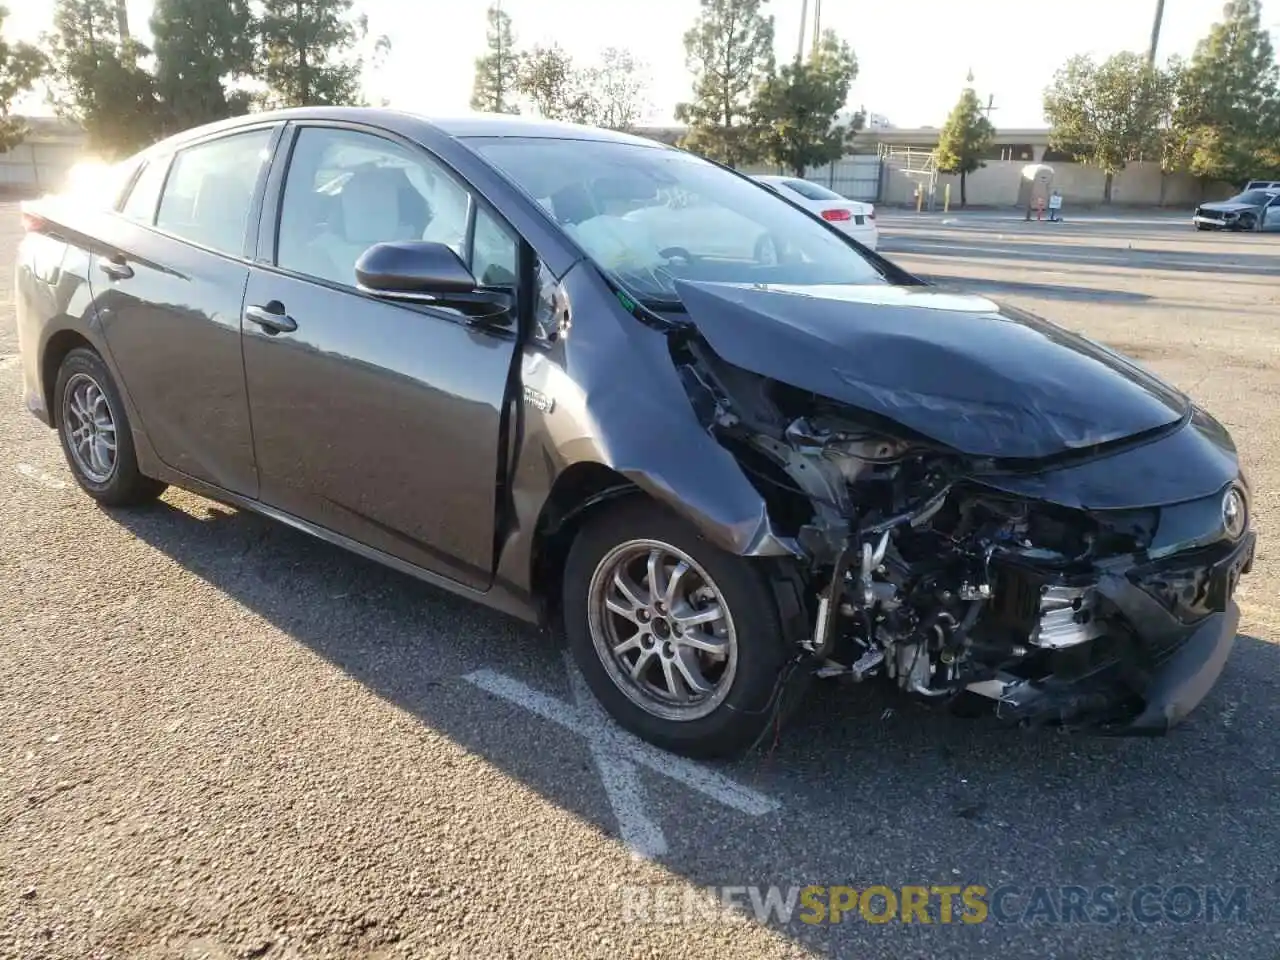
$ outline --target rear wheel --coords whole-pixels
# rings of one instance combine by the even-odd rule
[[[142,475],[138,467],[129,424],[120,395],[105,364],[97,353],[87,348],[76,348],[69,352],[60,366],[55,389],[55,409],[56,423],[64,454],[78,484],[93,498],[104,505],[115,506],[135,505],[154,499],[166,488],[164,483]]]
[[[621,726],[663,748],[694,756],[733,755],[752,745],[775,718],[789,659],[768,579],[759,563],[726,552],[705,540],[685,522],[654,503],[634,497],[590,517],[573,544],[564,573],[563,618],[570,649],[594,694]]]

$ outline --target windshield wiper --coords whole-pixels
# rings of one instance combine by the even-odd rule
[[[637,297],[637,302],[649,309],[658,311],[675,312],[687,312],[684,304],[679,298]]]

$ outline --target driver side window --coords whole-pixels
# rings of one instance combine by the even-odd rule
[[[447,244],[466,261],[466,240],[472,204],[471,195],[438,164],[420,152],[375,135],[343,129],[307,127],[300,131],[292,153],[283,192],[276,260],[281,268],[352,287],[355,283],[354,265],[363,252],[376,243],[398,240],[429,240]]]

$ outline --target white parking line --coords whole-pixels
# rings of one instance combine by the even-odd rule
[[[638,770],[640,766],[676,781],[728,807],[754,817],[781,810],[780,802],[691,760],[665,752],[637,738],[618,727],[604,713],[565,652],[575,704],[567,704],[502,673],[485,668],[466,675],[462,679],[585,738],[626,844],[637,857],[652,858],[667,852],[667,843],[661,828],[649,817],[650,804],[645,800]]]
[[[610,748],[601,738],[588,736],[587,743],[619,826],[623,841],[636,856],[645,859],[653,859],[666,853],[668,848],[665,836],[659,826],[648,816],[638,767]],[[583,679],[566,650],[564,654],[568,670],[573,698],[580,714],[592,729],[605,729],[610,722]]]
[[[35,467],[25,463],[20,463],[15,466],[15,471],[19,474],[50,489],[63,489],[67,488],[67,483],[39,470]]]

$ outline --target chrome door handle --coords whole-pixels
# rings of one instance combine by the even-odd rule
[[[266,333],[273,335],[283,332],[291,332],[297,330],[297,322],[281,310],[271,310],[266,306],[252,305],[245,308],[244,313],[245,319],[261,327]]]

